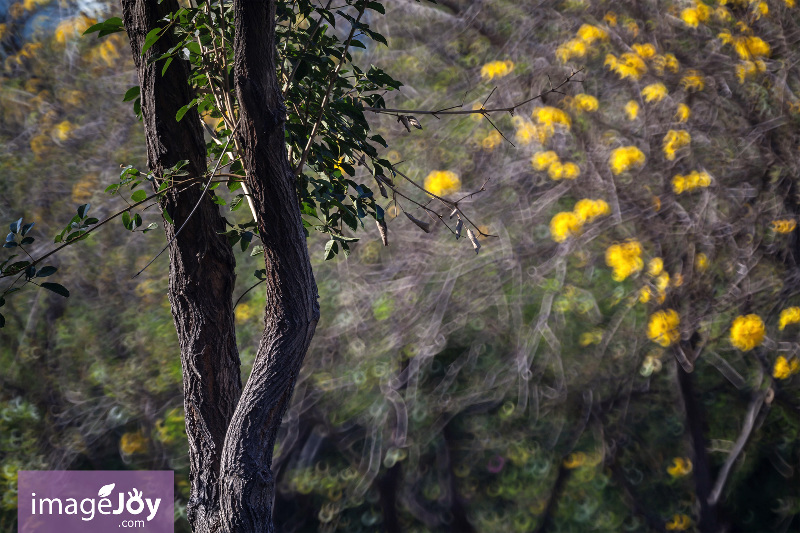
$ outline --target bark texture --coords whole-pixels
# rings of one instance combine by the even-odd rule
[[[284,128],[286,113],[277,79],[275,60],[275,0],[234,0],[234,75],[240,114],[237,132],[243,165],[247,174],[246,182],[258,214],[259,235],[263,243],[266,273],[266,303],[265,326],[252,371],[228,429],[221,464],[221,506],[222,528],[225,532],[273,531],[272,514],[274,479],[271,467],[274,444],[281,420],[289,404],[302,362],[319,319],[318,295],[302,226],[294,176],[290,169],[285,145]]]
[[[225,230],[225,223],[209,194],[202,197],[202,184],[180,191],[170,192],[162,203],[176,225],[164,224],[167,241],[172,240],[177,229],[187,224],[169,247],[170,261],[169,298],[180,345],[183,376],[186,427],[189,444],[191,495],[187,508],[189,520],[194,531],[213,531],[219,504],[219,471],[225,434],[241,393],[240,360],[236,344],[232,296],[235,279],[235,260],[230,244],[218,233]],[[143,57],[141,51],[147,32],[159,26],[158,20],[178,8],[176,0],[122,0],[123,16],[139,78],[149,167],[158,176],[181,160],[189,160],[188,171],[191,176],[204,176],[207,170],[204,141],[198,113],[192,108],[180,122],[175,121],[176,112],[192,99],[188,80],[189,68],[185,61],[175,60],[162,77],[162,63],[148,63],[150,59],[165,52],[172,44],[168,36],[162,37]],[[189,214],[199,200],[199,206],[189,219]]]

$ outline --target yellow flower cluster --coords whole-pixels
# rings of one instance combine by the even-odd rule
[[[694,265],[696,270],[701,273],[707,270],[709,265],[709,260],[706,254],[702,253],[698,253],[695,257]]]
[[[692,472],[693,465],[689,458],[677,457],[673,459],[673,464],[669,467],[667,469],[668,474],[674,478],[681,477],[687,475]]]
[[[580,168],[573,162],[561,163],[557,154],[553,151],[547,151],[545,152],[538,152],[533,155],[531,161],[533,168],[538,171],[547,170],[549,177],[554,180],[567,179],[572,180],[576,178],[580,175]]]
[[[647,67],[643,59],[638,55],[634,53],[625,53],[618,58],[611,53],[606,56],[604,65],[617,74],[621,79],[630,78],[638,81],[647,71]]]
[[[644,265],[643,259],[641,258],[642,250],[641,244],[635,240],[630,240],[623,243],[611,245],[606,251],[605,256],[606,264],[613,269],[613,279],[616,281],[622,281],[632,274],[641,271]]]
[[[599,107],[599,103],[597,98],[587,94],[581,93],[574,96],[572,100],[572,106],[576,109],[580,111],[588,112],[592,112],[597,111]]]
[[[745,60],[738,64],[735,68],[737,78],[740,84],[743,84],[745,80],[754,76],[758,73],[763,73],[766,69],[766,65],[763,60],[759,59],[753,61]]]
[[[543,106],[535,109],[532,113],[532,118],[539,124],[545,126],[553,126],[557,124],[562,125],[569,129],[571,125],[571,120],[568,114],[562,110],[551,106]]]
[[[650,317],[647,334],[649,339],[663,347],[667,347],[673,344],[679,339],[680,335],[678,328],[680,323],[680,319],[678,313],[672,309],[657,311]]]
[[[705,171],[693,171],[687,175],[675,175],[672,179],[672,186],[676,194],[681,194],[685,192],[691,192],[698,188],[705,188],[711,185],[711,176]]]
[[[666,71],[677,73],[679,69],[679,63],[676,57],[670,53],[662,55],[657,55],[652,59],[651,63],[656,74],[660,76]]]
[[[56,27],[54,35],[56,42],[63,45],[69,40],[77,37],[81,34],[88,28],[96,23],[96,20],[80,14],[79,16],[62,20]]]
[[[460,191],[461,185],[461,181],[458,175],[451,171],[431,171],[424,180],[424,188],[428,191],[437,196],[442,196]]]
[[[71,131],[74,129],[73,125],[67,120],[60,123],[53,128],[52,133],[53,136],[60,141],[65,141],[69,139]]]
[[[659,257],[655,257],[648,262],[647,273],[650,276],[655,277],[660,275],[663,271],[663,259]]]
[[[648,59],[654,57],[656,54],[656,50],[654,46],[648,42],[644,44],[633,44],[632,48],[637,55],[644,59]]]
[[[603,329],[596,328],[590,331],[582,333],[579,339],[580,346],[585,347],[594,344],[599,344],[602,342],[603,334]]]
[[[639,105],[635,100],[631,100],[626,103],[624,109],[625,113],[629,121],[635,120],[637,118],[639,111]]]
[[[574,207],[572,212],[561,212],[557,214],[551,219],[550,226],[551,238],[556,242],[562,242],[571,236],[579,234],[582,229],[584,224],[592,221],[601,216],[607,215],[611,212],[608,204],[603,200],[582,199],[578,201]]]
[[[646,86],[642,89],[641,94],[645,99],[646,103],[656,102],[660,102],[667,96],[668,92],[667,88],[664,84],[659,82],[660,83],[654,83]]]
[[[612,11],[608,11],[610,12],[607,12],[603,19],[608,25],[612,27],[616,27],[618,22],[616,13]]]
[[[516,131],[516,141],[523,145],[527,145],[534,141],[538,142],[539,144],[543,144],[548,140],[547,128],[536,126],[528,120],[519,116],[513,116],[512,121]]]
[[[688,91],[702,91],[705,86],[705,79],[699,71],[695,70],[689,70],[683,77],[680,83],[683,88]]]
[[[635,146],[628,146],[615,149],[611,152],[609,159],[609,165],[614,175],[618,175],[623,172],[627,171],[634,167],[639,167],[645,164],[645,154]]]
[[[748,351],[758,346],[763,342],[765,335],[765,326],[763,321],[758,315],[752,314],[744,316],[739,316],[734,320],[730,330],[730,340],[733,346],[743,351]]]
[[[779,321],[779,329],[782,330],[788,325],[800,323],[800,307],[794,307],[787,308],[781,311]]]
[[[497,130],[493,130],[481,141],[481,145],[484,150],[491,151],[493,150],[502,143],[502,136]]]
[[[730,44],[742,60],[751,60],[755,58],[766,57],[770,56],[771,50],[770,45],[758,36],[749,35],[733,36],[729,31],[724,31],[717,35],[719,39],[725,44]]]
[[[690,518],[684,514],[676,514],[672,516],[672,520],[665,525],[665,529],[669,531],[684,531],[690,528],[692,523]]]
[[[688,105],[680,103],[677,107],[675,118],[677,122],[682,123],[687,121],[691,114],[691,111]]]
[[[772,374],[774,378],[782,380],[787,379],[800,371],[800,361],[797,357],[793,357],[790,361],[785,356],[781,355],[776,360]]]
[[[771,222],[772,230],[777,233],[786,234],[791,233],[796,227],[796,221],[791,219],[784,219],[780,220],[775,220]]]
[[[686,130],[669,130],[663,141],[663,149],[666,159],[670,160],[670,161],[675,159],[676,151],[687,145],[691,142],[691,136]]]
[[[586,457],[585,453],[581,452],[577,452],[575,453],[571,453],[563,460],[563,464],[564,468],[569,469],[574,469],[579,467],[583,465],[586,461]]]
[[[584,57],[590,46],[597,41],[604,41],[608,39],[608,35],[606,31],[598,27],[586,24],[584,24],[579,29],[577,33],[577,37],[566,42],[559,46],[556,50],[556,56],[560,61],[565,62],[575,57]]]
[[[504,61],[496,61],[490,62],[482,66],[480,75],[483,79],[490,80],[497,78],[501,78],[511,73],[514,68],[514,63],[509,60]]]
[[[136,432],[128,432],[122,435],[120,442],[120,450],[125,455],[131,455],[137,453],[144,453],[147,449],[147,442],[141,430]]]
[[[694,8],[687,8],[681,11],[680,18],[688,25],[692,27],[697,27],[700,22],[705,22],[710,18],[711,12],[711,8],[705,4],[699,1],[697,1]]]

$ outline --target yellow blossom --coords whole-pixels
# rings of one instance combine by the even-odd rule
[[[62,141],[66,141],[69,137],[71,132],[74,128],[69,121],[65,120],[58,124],[53,130],[53,134],[58,140]]]
[[[639,110],[639,105],[635,100],[631,100],[626,103],[624,110],[629,121],[635,120],[637,118]]]
[[[581,334],[579,341],[580,346],[584,347],[588,346],[592,344],[598,344],[602,341],[603,333],[601,329],[596,328],[591,331],[587,332]]]
[[[680,103],[677,107],[675,118],[677,122],[682,123],[687,121],[691,114],[691,111],[688,105]]]
[[[561,180],[563,173],[563,166],[560,162],[556,161],[551,164],[548,169],[548,176],[552,179],[556,181]]]
[[[547,126],[552,126],[558,124],[562,125],[569,129],[571,125],[571,119],[563,110],[550,106],[543,106],[535,109],[532,113],[532,118],[534,119],[540,124]]]
[[[797,357],[793,357],[790,361],[785,356],[781,355],[776,360],[772,374],[774,378],[782,380],[787,379],[800,371],[800,361]]]
[[[659,102],[665,98],[668,93],[666,86],[662,83],[655,83],[646,86],[642,89],[641,94],[645,99],[646,103],[655,102]]]
[[[574,469],[579,467],[583,465],[586,461],[586,455],[582,452],[578,452],[569,454],[563,461],[563,466],[568,469]]]
[[[537,127],[529,121],[519,116],[515,116],[514,119],[519,119],[514,122],[516,130],[516,139],[520,144],[525,145],[535,141],[543,145],[547,140],[546,129]]]
[[[695,70],[689,70],[685,76],[681,80],[681,86],[688,91],[702,91],[705,86],[705,82],[704,78],[699,71]]]
[[[550,226],[551,239],[556,242],[564,242],[567,238],[579,234],[582,228],[582,222],[573,212],[559,212],[551,219]]]
[[[691,142],[691,136],[686,130],[669,130],[663,141],[663,149],[666,159],[670,160],[674,160],[675,158],[676,151],[687,145]]]
[[[676,478],[684,476],[689,474],[692,470],[692,461],[688,458],[681,457],[673,458],[673,464],[666,469],[669,475]]]
[[[495,61],[485,64],[481,69],[481,77],[484,79],[491,80],[497,78],[501,78],[511,73],[514,67],[514,63],[509,60],[504,61]]]
[[[608,215],[610,212],[610,208],[606,201],[600,199],[596,200],[586,199],[581,199],[574,205],[573,212],[581,222],[590,222],[600,216]]]
[[[424,181],[424,188],[428,191],[437,196],[442,196],[460,191],[461,185],[461,181],[458,175],[451,171],[431,171]]]
[[[675,514],[672,518],[672,520],[665,525],[666,530],[673,531],[685,531],[691,527],[691,519],[687,515],[683,514]]]
[[[614,175],[618,175],[634,167],[642,166],[645,162],[645,157],[643,152],[634,146],[627,146],[618,148],[612,151],[609,158],[609,165]]]
[[[599,104],[597,98],[593,96],[586,94],[581,93],[575,96],[573,100],[573,104],[578,110],[588,112],[593,112],[598,110]]]
[[[558,60],[562,62],[566,62],[575,57],[585,57],[587,50],[587,45],[582,39],[572,39],[557,47],[555,54]]]
[[[680,322],[679,314],[674,309],[669,309],[655,312],[649,319],[647,335],[649,339],[663,347],[667,347],[673,344],[681,337],[678,329]]]
[[[633,44],[632,48],[640,57],[644,59],[648,59],[652,57],[656,54],[656,50],[654,46],[648,42],[644,44]]]
[[[795,7],[796,3],[796,0],[784,0],[785,5],[790,8],[791,8]]]
[[[482,148],[488,151],[491,151],[502,143],[502,136],[498,131],[494,130],[486,136],[481,142]]]
[[[707,256],[703,253],[698,253],[695,258],[695,267],[698,272],[702,272],[706,271],[709,265],[709,261]]]
[[[630,240],[623,243],[613,245],[608,248],[605,255],[606,264],[614,270],[612,276],[615,281],[622,281],[632,274],[639,272],[643,268],[644,263],[641,257],[642,250],[641,245],[637,240]]]
[[[240,324],[245,322],[252,318],[256,313],[255,307],[250,304],[246,303],[241,303],[237,305],[234,311],[235,317],[236,322]]]
[[[577,178],[580,174],[580,167],[576,164],[571,162],[567,162],[562,165],[561,170],[561,178],[571,180]]]
[[[544,152],[538,152],[533,155],[531,161],[534,170],[538,171],[542,171],[547,169],[553,164],[559,162],[559,158],[555,151],[546,151]]]
[[[136,453],[144,453],[147,449],[147,443],[141,431],[131,432],[123,434],[120,440],[120,449],[124,455],[129,455]]]
[[[663,259],[659,257],[655,257],[648,262],[647,274],[653,277],[657,276],[662,273],[663,269]]]
[[[634,80],[638,80],[648,71],[644,61],[639,55],[632,53],[626,53],[617,58],[612,54],[607,55],[605,61],[605,65],[611,70],[618,74],[621,79],[630,78]]]
[[[680,273],[676,273],[673,275],[672,282],[672,286],[674,287],[678,287],[682,286],[684,279],[682,274]]]
[[[680,17],[688,26],[693,27],[698,27],[700,20],[697,9],[693,8],[686,8],[681,11]]]
[[[771,222],[772,230],[777,233],[786,234],[791,233],[796,227],[796,221],[791,219],[784,219],[780,220],[775,220]]]
[[[698,188],[705,188],[711,185],[711,177],[706,171],[692,171],[691,173],[685,176],[681,175],[674,176],[672,180],[673,189],[676,194],[681,194],[684,192],[691,192]]]
[[[782,310],[780,314],[779,323],[779,329],[782,330],[788,325],[800,323],[800,307],[790,307]]]
[[[670,275],[666,272],[662,272],[655,278],[655,285],[659,292],[665,292],[669,285],[670,279]]]
[[[577,36],[588,45],[592,44],[596,41],[604,41],[608,39],[608,35],[606,31],[599,27],[587,24],[583,24],[577,32]]]
[[[743,351],[748,351],[758,346],[763,342],[765,335],[765,326],[763,321],[758,315],[750,314],[749,315],[737,317],[733,322],[730,331],[730,339],[733,346]]]
[[[638,25],[635,20],[631,19],[625,19],[625,28],[634,38],[638,36],[639,30]]]
[[[648,303],[650,300],[652,295],[652,291],[649,287],[645,286],[646,287],[642,287],[639,293],[639,302],[644,303]]]
[[[617,15],[613,11],[609,11],[604,17],[604,19],[603,19],[608,25],[612,27],[616,27],[617,23]],[[795,1],[793,0],[786,0],[789,1]]]
[[[770,55],[771,51],[769,44],[759,37],[750,35],[732,36],[728,31],[724,31],[717,35],[723,43],[732,45],[742,60],[750,60],[754,58],[767,57]]]
[[[761,1],[756,4],[756,8],[754,12],[756,16],[756,19],[760,19],[762,15],[763,16],[767,16],[769,12],[769,8],[766,2]]]
[[[676,57],[670,53],[662,55],[656,55],[652,60],[652,64],[655,71],[659,76],[663,75],[666,69],[667,70],[673,73],[677,73],[679,69],[679,63]]]
[[[64,44],[69,40],[77,37],[90,26],[96,23],[96,20],[80,14],[79,16],[62,20],[56,27],[55,32],[55,38],[57,43]]]

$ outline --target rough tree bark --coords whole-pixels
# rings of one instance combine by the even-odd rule
[[[302,227],[299,207],[284,142],[285,109],[278,88],[275,67],[275,0],[235,0],[235,78],[240,107],[239,138],[248,185],[256,207],[266,266],[266,324],[250,378],[242,391],[239,354],[236,347],[232,294],[235,278],[233,252],[221,233],[226,228],[216,205],[197,187],[169,194],[162,204],[176,224],[165,224],[166,239],[171,240],[177,228],[188,222],[170,246],[170,300],[181,349],[190,464],[191,497],[187,510],[193,531],[258,532],[272,531],[273,476],[271,470],[272,452],[278,430],[319,317],[317,293]],[[162,77],[161,66],[147,61],[165,52],[172,44],[168,38],[162,38],[142,56],[141,51],[145,38],[162,17],[178,8],[176,0],[122,0],[123,16],[139,78],[149,166],[157,175],[181,160],[189,160],[189,175],[202,176],[207,172],[203,136],[197,112],[190,110],[179,123],[175,119],[177,110],[191,100],[186,62],[176,60]],[[189,212],[200,199],[198,210],[189,218]]]

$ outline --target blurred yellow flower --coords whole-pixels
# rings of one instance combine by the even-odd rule
[[[706,271],[709,265],[709,261],[707,256],[703,253],[698,253],[695,257],[695,267],[698,272],[702,272]]]
[[[527,145],[534,141],[538,142],[539,144],[543,144],[547,141],[547,136],[544,128],[539,128],[529,121],[520,116],[516,116],[512,118],[516,131],[516,138],[517,142],[523,145]]]
[[[651,300],[652,292],[650,288],[646,286],[645,286],[640,289],[638,300],[639,298],[639,302],[643,303],[647,303]]]
[[[603,19],[609,26],[614,27],[617,25],[617,14],[612,11],[608,11],[610,12],[607,12]]]
[[[72,124],[67,120],[66,120],[56,125],[52,132],[55,138],[61,141],[65,141],[69,139],[70,133],[74,128]]]
[[[569,129],[571,125],[571,119],[563,110],[550,106],[543,106],[535,109],[532,113],[532,118],[534,119],[540,124],[547,126],[553,126],[557,124],[562,125]]]
[[[596,41],[604,41],[608,39],[608,35],[606,31],[599,27],[587,24],[583,24],[577,32],[577,36],[588,45],[592,44]]]
[[[688,91],[702,91],[705,86],[705,80],[699,71],[695,70],[689,70],[686,75],[682,78],[680,83],[682,87]]]
[[[758,315],[752,314],[744,316],[739,316],[734,320],[730,330],[730,340],[733,346],[743,351],[748,351],[758,346],[763,342],[765,335],[765,326],[763,321]]]
[[[655,257],[648,262],[647,274],[653,277],[660,275],[663,271],[663,259],[659,257]]]
[[[630,78],[634,80],[638,80],[648,71],[644,61],[639,55],[632,53],[625,53],[618,58],[612,54],[607,54],[604,65],[617,74],[621,79]]]
[[[623,243],[613,245],[608,248],[605,255],[606,264],[613,269],[613,279],[616,281],[622,281],[632,274],[641,271],[644,265],[641,255],[642,251],[641,244],[635,240],[630,240]]]
[[[572,180],[576,178],[580,175],[580,167],[576,164],[571,162],[567,162],[562,165],[561,173],[561,177],[564,179]]]
[[[779,329],[782,330],[788,325],[800,323],[800,307],[790,307],[782,310],[780,314],[779,323]]]
[[[495,61],[485,64],[481,69],[481,76],[483,79],[490,80],[497,78],[501,78],[511,73],[514,67],[514,63],[509,60],[504,61]]]
[[[586,461],[586,456],[584,452],[580,452],[570,454],[563,460],[563,466],[568,469],[574,469],[579,467],[583,465]]]
[[[670,53],[662,55],[656,55],[652,60],[652,64],[655,71],[659,76],[663,75],[666,69],[673,73],[677,73],[679,69],[679,63],[676,57]]]
[[[691,142],[691,135],[685,130],[669,130],[663,141],[663,149],[666,159],[671,160],[675,160],[676,151],[687,145]]]
[[[573,103],[576,108],[581,111],[590,112],[598,111],[599,104],[597,98],[593,96],[586,94],[581,93],[577,95],[573,98]]]
[[[687,8],[682,10],[680,14],[680,18],[688,25],[692,27],[698,27],[700,20],[698,12],[695,8]]]
[[[643,152],[634,146],[627,146],[618,148],[612,151],[609,160],[609,165],[614,175],[616,175],[629,170],[634,167],[642,166],[645,162],[645,157]]]
[[[672,518],[672,520],[665,525],[666,530],[673,531],[685,531],[691,527],[691,519],[687,515],[683,514],[675,514]]]
[[[544,152],[538,152],[533,155],[531,161],[534,170],[541,171],[548,169],[552,165],[559,162],[559,158],[555,151],[546,151]]]
[[[789,361],[785,356],[781,355],[776,360],[772,374],[774,378],[782,380],[787,379],[800,371],[800,361],[797,357],[793,357]]]
[[[603,333],[603,329],[596,328],[588,332],[582,333],[579,339],[580,346],[584,347],[588,346],[592,344],[598,344],[602,341]]]
[[[484,150],[491,151],[493,150],[502,143],[502,136],[497,130],[493,130],[481,141],[481,145]]]
[[[772,230],[777,233],[785,234],[790,233],[795,230],[796,226],[796,221],[792,219],[782,219],[780,220],[775,220],[771,222]]]
[[[635,100],[631,100],[626,103],[624,110],[629,121],[635,120],[637,118],[639,111],[639,105]]]
[[[649,339],[664,347],[668,347],[674,343],[679,339],[680,335],[678,328],[680,323],[679,315],[674,309],[669,309],[656,312],[650,317],[647,334]]]
[[[461,185],[461,181],[458,175],[451,171],[431,171],[424,181],[424,188],[428,191],[437,196],[442,196],[460,191]]]
[[[610,207],[604,200],[600,199],[596,200],[586,199],[581,199],[574,205],[573,212],[581,222],[590,222],[600,216],[608,215],[610,212]]]
[[[641,94],[645,99],[646,103],[655,102],[659,102],[667,96],[668,92],[666,86],[662,83],[661,82],[648,85],[642,89]]]
[[[556,242],[562,242],[572,236],[579,234],[582,228],[583,222],[572,212],[559,212],[551,219],[550,226],[551,239]]]
[[[675,119],[680,123],[686,122],[690,116],[691,112],[689,106],[685,104],[681,103],[677,105],[677,110],[675,115]]]
[[[654,46],[648,42],[644,44],[634,44],[630,47],[643,59],[648,59],[652,57],[656,54],[656,50]]]
[[[587,51],[587,45],[583,40],[576,38],[565,42],[557,47],[555,54],[558,60],[562,62],[566,62],[571,59],[576,57],[580,58],[585,56]]]
[[[140,430],[136,432],[128,432],[122,435],[120,442],[120,449],[124,455],[131,455],[137,453],[144,453],[147,449],[147,443],[144,436]]]
[[[91,26],[96,24],[96,20],[82,15],[75,17],[63,19],[56,27],[55,32],[55,41],[60,44],[65,44],[68,40],[76,38],[84,31]]]
[[[246,322],[256,314],[256,310],[251,304],[247,303],[241,303],[236,306],[234,313],[236,322],[240,324]]]
[[[672,180],[673,189],[677,195],[686,192],[691,192],[699,188],[707,188],[711,183],[711,176],[705,171],[693,171],[689,174],[684,176],[682,175],[675,175]]]
[[[692,470],[692,461],[688,458],[681,457],[673,458],[673,464],[666,469],[669,475],[676,478],[684,476],[689,474]]]
[[[548,169],[548,174],[550,178],[556,181],[560,180],[563,175],[563,166],[560,162],[556,161],[551,164]]]
[[[655,285],[659,292],[660,293],[664,292],[668,288],[670,280],[670,275],[666,272],[662,272],[655,278]]]

